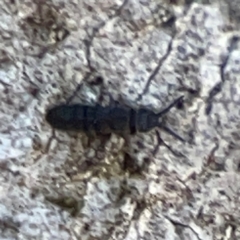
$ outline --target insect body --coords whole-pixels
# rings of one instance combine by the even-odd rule
[[[184,141],[181,137],[165,126],[158,119],[168,112],[171,108],[182,100],[184,96],[181,96],[168,106],[159,113],[155,113],[152,111],[145,109],[140,109],[136,110],[131,108],[126,107],[112,106],[104,107],[98,104],[94,106],[90,106],[78,104],[71,104],[73,105],[64,104],[54,107],[47,112],[46,117],[47,122],[54,128],[61,130],[71,130],[87,132],[94,132],[97,134],[106,134],[115,133],[121,135],[125,133],[133,134],[137,132],[147,132],[151,130],[156,127],[159,127],[166,131],[178,139]]]

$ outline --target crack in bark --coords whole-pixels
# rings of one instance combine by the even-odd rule
[[[106,25],[107,21],[103,21],[97,26],[93,27],[92,32],[90,35],[86,30],[89,39],[85,39],[86,53],[87,64],[89,68],[90,71],[96,71],[94,67],[92,66],[91,61],[91,52],[90,50],[92,46],[92,43],[96,35],[99,31],[102,28]],[[128,1],[129,0],[124,0],[121,6],[116,10],[114,14],[110,15],[108,20],[110,20],[120,15],[121,13],[121,11],[127,3]]]
[[[74,92],[66,101],[67,104],[69,104],[73,99],[81,88],[82,86],[82,82],[84,82],[88,81],[89,78],[97,72],[97,70],[92,66],[91,61],[91,52],[90,50],[92,46],[92,43],[96,35],[99,31],[100,29],[104,27],[107,22],[108,21],[103,21],[92,29],[92,34],[88,34],[89,39],[86,39],[84,40],[86,48],[86,55],[87,63],[89,70],[89,72],[87,72],[82,81],[77,87]],[[118,8],[112,16],[111,17],[110,15],[108,20],[110,20],[119,15],[120,15],[121,11],[126,4],[127,4],[128,0],[124,0],[123,4]]]
[[[172,49],[173,37],[168,45],[167,51],[161,59],[160,57],[160,59],[157,66],[154,70],[149,77],[142,93],[138,95],[137,99],[135,100],[138,102],[142,100],[143,95],[147,93],[152,80],[153,80],[160,70],[163,65],[163,64],[167,58],[170,54]]]
[[[231,52],[235,49],[237,44],[239,40],[239,37],[234,35],[230,41],[230,42],[227,55],[220,66],[219,67],[221,81],[216,84],[209,92],[209,95],[206,101],[207,103],[206,102],[205,114],[208,115],[211,113],[213,100],[214,100],[215,96],[221,92],[222,90],[223,85],[226,80],[225,77],[225,69],[228,63],[229,59],[231,55]]]
[[[154,149],[152,153],[153,155],[154,156],[155,156],[159,149],[159,146],[162,145],[166,147],[174,156],[179,157],[185,157],[186,159],[186,156],[180,152],[174,149],[162,140],[162,139],[159,132],[156,129],[155,133],[156,131],[157,140],[158,144],[157,145]]]
[[[170,218],[171,217],[166,216],[164,217],[168,220],[176,227],[178,226],[183,228],[187,228],[191,230],[197,238],[199,240],[204,240],[200,238],[198,234],[192,227],[188,225],[177,221]]]

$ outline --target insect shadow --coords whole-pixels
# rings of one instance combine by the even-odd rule
[[[185,140],[171,129],[165,125],[162,119],[174,106],[176,106],[183,101],[183,96],[180,96],[158,113],[152,111],[144,108],[135,109],[125,106],[115,103],[105,107],[97,103],[93,106],[85,104],[73,104],[67,103],[54,106],[47,111],[46,116],[46,121],[55,129],[65,131],[83,132],[90,137],[103,136],[109,136],[113,133],[122,137],[126,140],[126,136],[135,134],[138,132],[148,132],[156,128],[160,128],[181,142],[185,142]],[[159,144],[163,143],[162,139]],[[158,135],[158,141],[160,138],[158,133]],[[172,148],[167,146],[169,150]]]

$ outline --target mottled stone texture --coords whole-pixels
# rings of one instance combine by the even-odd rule
[[[240,174],[240,36],[239,31],[240,1],[186,1],[146,0],[20,0],[2,0],[0,4],[0,159],[0,239],[43,240],[193,240],[240,239]],[[180,95],[184,95],[184,102],[169,112],[164,119],[165,124],[184,138],[186,142],[182,143],[160,129],[148,133],[141,133],[123,138],[115,135],[93,138],[83,133],[53,131],[45,120],[45,113],[52,105],[67,101],[93,104],[97,102],[105,106],[111,103],[110,98],[136,109],[142,107],[158,112]],[[101,76],[103,81],[96,81],[96,76]]]

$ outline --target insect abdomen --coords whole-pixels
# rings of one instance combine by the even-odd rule
[[[98,106],[96,113],[96,120],[94,124],[94,128],[97,133],[107,134],[112,133],[118,133],[129,132],[130,115],[130,111],[132,111],[128,108],[114,107],[107,106],[109,107],[102,107]]]
[[[72,105],[61,105],[54,107],[47,112],[46,118],[47,122],[54,128],[61,130],[65,130],[86,131],[94,131],[99,134],[108,134],[113,132],[117,133],[128,132],[130,131],[130,126],[131,109],[126,108],[114,107],[102,107],[101,105],[89,106],[77,104]]]
[[[47,112],[46,119],[49,124],[54,128],[61,130],[81,130],[85,131],[86,121],[86,113],[88,106],[86,106],[78,104],[73,104],[75,105],[62,105],[56,106],[51,109]]]

